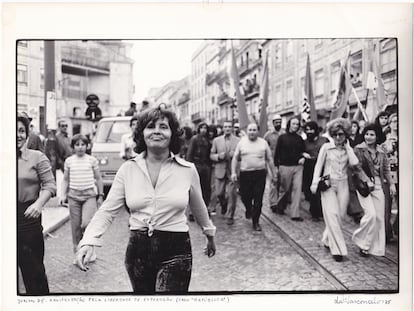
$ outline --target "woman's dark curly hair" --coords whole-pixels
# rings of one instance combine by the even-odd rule
[[[143,112],[138,115],[138,121],[137,126],[134,132],[134,142],[136,143],[136,147],[134,149],[135,152],[140,153],[147,150],[146,144],[144,140],[143,132],[147,125],[151,122],[155,122],[160,119],[165,118],[167,119],[172,133],[171,139],[169,147],[170,151],[175,154],[178,154],[182,143],[180,137],[182,133],[178,120],[174,112],[158,107],[157,108],[149,109]]]
[[[370,123],[365,126],[361,134],[365,142],[365,134],[369,131],[374,131],[376,135],[376,144],[378,144],[380,137],[380,131],[379,126],[374,123]]]
[[[25,128],[26,133],[26,137],[28,140],[29,134],[29,129],[30,123],[29,119],[25,118],[27,117],[21,116],[19,115],[17,118],[17,122],[22,122]]]

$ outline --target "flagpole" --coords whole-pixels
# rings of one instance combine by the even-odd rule
[[[366,114],[365,110],[362,105],[362,103],[361,103],[354,87],[352,85],[352,91],[357,101],[358,106],[363,116],[365,121],[368,121],[368,118]]]

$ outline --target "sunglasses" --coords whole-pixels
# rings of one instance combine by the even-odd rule
[[[333,137],[341,137],[345,136],[345,133],[336,133],[331,136]]]
[[[62,125],[59,127],[66,128],[69,126],[67,125]]]

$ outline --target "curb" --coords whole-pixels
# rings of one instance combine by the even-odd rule
[[[69,213],[68,214],[60,219],[56,222],[46,228],[46,226],[43,230],[43,235],[44,239],[46,237],[59,228],[66,223],[69,219],[70,218]]]

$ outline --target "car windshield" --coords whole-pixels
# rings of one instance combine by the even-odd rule
[[[129,124],[129,120],[121,121],[110,121],[102,122],[99,127],[97,131],[96,142],[99,143],[120,143],[122,135],[129,132],[130,130]]]

